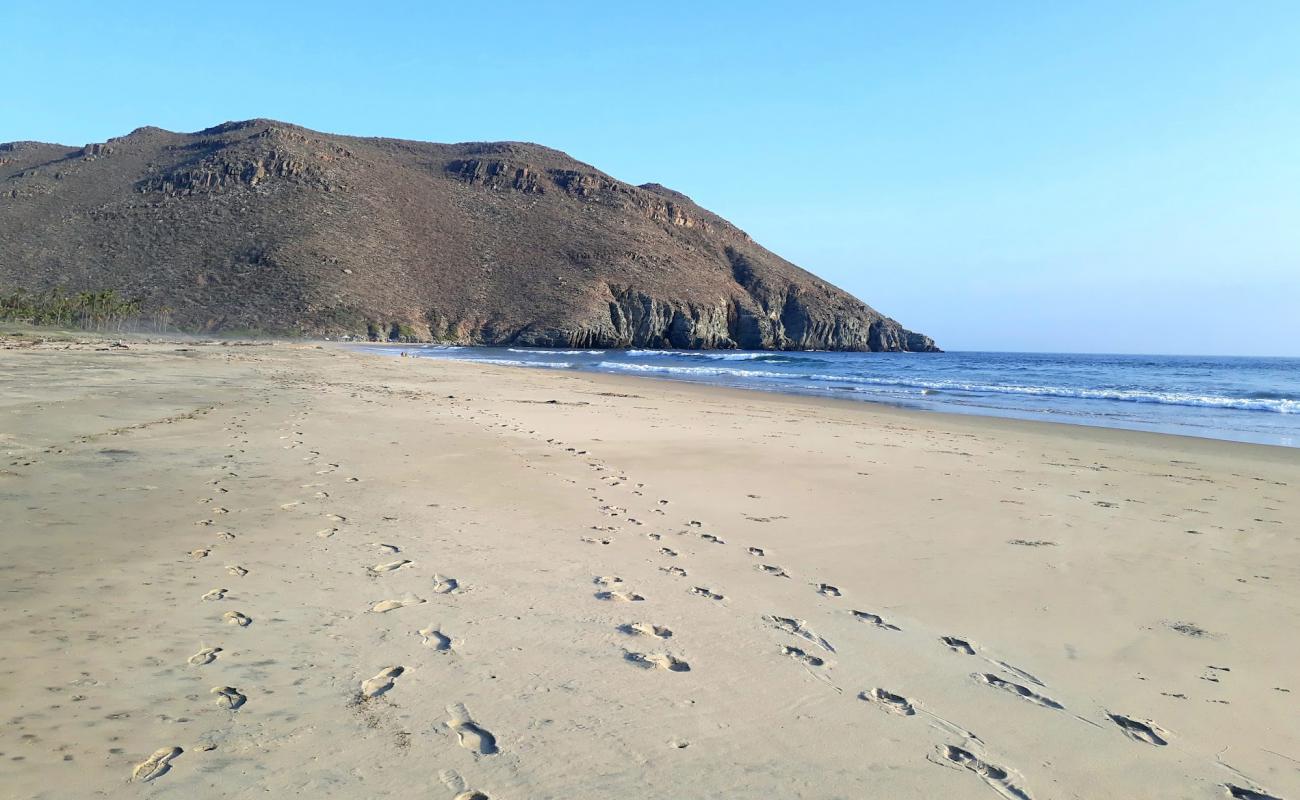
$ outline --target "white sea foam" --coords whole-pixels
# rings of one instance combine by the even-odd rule
[[[812,380],[833,380],[872,385],[993,394],[1021,395],[1075,399],[1107,400],[1124,402],[1261,411],[1289,414],[1300,413],[1300,400],[1285,398],[1245,398],[1143,390],[1113,389],[1092,389],[1068,387],[1007,385],[945,381],[902,381],[855,376],[806,376]]]
[[[506,348],[508,352],[520,354],[564,355],[603,355],[608,352],[605,350],[566,350],[533,348]]]
[[[596,366],[601,369],[632,372],[706,376],[717,376],[724,375],[737,377],[778,378],[796,379],[805,376],[760,370],[750,370],[717,366],[677,366],[642,364],[608,361],[602,361]]]
[[[617,371],[703,377],[718,376],[785,380],[795,384],[803,382],[831,382],[870,386],[942,391],[1084,399],[1271,412],[1287,414],[1300,413],[1300,400],[1285,398],[1251,398],[1199,395],[1183,393],[1117,389],[1089,389],[1085,388],[976,383],[936,380],[907,381],[866,376],[807,373],[791,373],[712,366],[673,366],[601,361],[597,368]]]
[[[468,357],[462,357],[455,360],[492,365],[565,369],[574,367],[573,362],[532,361],[490,358]]]
[[[781,351],[765,352],[739,351],[684,351],[641,349],[635,349],[624,352],[628,357],[667,357],[716,361],[738,361],[761,360],[779,363],[790,360],[783,357]]]

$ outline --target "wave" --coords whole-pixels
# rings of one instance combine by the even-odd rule
[[[854,377],[852,382],[877,385],[911,387],[937,391],[950,390],[980,393],[1110,401],[1267,412],[1289,414],[1300,413],[1300,401],[1287,398],[1234,397],[1134,389],[1094,389],[1054,386],[1032,386],[968,383],[952,381],[897,381]],[[826,376],[808,376],[812,380],[821,380]]]
[[[1266,391],[1255,391],[1246,396],[1251,399],[1264,399],[1281,400],[1300,401],[1300,396],[1278,392]]]
[[[788,373],[717,366],[677,366],[636,364],[603,360],[597,366],[601,369],[618,371],[704,377],[719,376],[784,380],[796,383],[801,381],[846,383],[864,386],[902,388],[922,394],[944,391],[1110,401],[1254,411],[1288,414],[1300,413],[1300,400],[1288,398],[1234,397],[1132,389],[1094,389],[1067,387],[977,383],[940,380],[903,380],[862,376],[807,373]]]
[[[505,348],[509,352],[520,354],[561,355],[605,355],[607,350],[566,350],[531,348]]]
[[[466,357],[460,357],[453,360],[492,365],[527,367],[538,367],[560,369],[568,369],[576,366],[571,362],[530,361],[509,359]]]
[[[723,360],[739,361],[748,360],[756,360],[772,354],[764,352],[733,352],[703,351],[686,351],[643,349],[632,349],[625,352],[627,357],[670,357],[694,359]]]
[[[634,372],[672,374],[708,376],[728,375],[738,377],[791,378],[809,377],[794,374],[723,367],[654,365],[607,361],[601,361],[596,366],[600,369]]]
[[[622,353],[630,358],[664,357],[712,361],[755,361],[778,364],[785,363],[825,363],[825,360],[813,357],[794,355],[785,351],[756,352],[750,351],[685,351],[642,349],[633,349]]]

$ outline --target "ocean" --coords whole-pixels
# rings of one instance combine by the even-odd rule
[[[364,345],[367,351],[523,367],[574,370],[654,377],[795,394],[848,398],[908,408],[1140,430],[1300,448],[1300,358],[1278,358],[959,352],[935,354],[742,351],[591,350],[464,347],[427,345]]]

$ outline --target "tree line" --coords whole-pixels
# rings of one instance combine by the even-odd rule
[[[166,308],[156,312],[148,323],[142,318],[141,301],[124,297],[113,290],[70,293],[59,287],[39,292],[30,292],[24,289],[0,294],[0,321],[16,321],[39,325],[79,328],[100,331],[117,331],[147,327],[165,331],[170,313]]]

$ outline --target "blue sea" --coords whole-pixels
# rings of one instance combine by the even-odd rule
[[[856,399],[908,408],[1142,430],[1300,448],[1300,358],[1274,358],[956,352],[937,354],[735,351],[592,350],[461,347],[426,345],[369,345],[370,351],[514,366],[636,375],[787,393]]]

